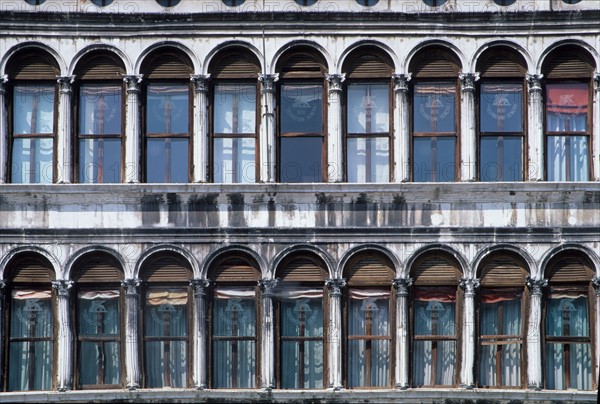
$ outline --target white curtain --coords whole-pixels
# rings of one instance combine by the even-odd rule
[[[587,136],[547,136],[548,181],[588,181],[589,177],[588,172],[588,140]]]

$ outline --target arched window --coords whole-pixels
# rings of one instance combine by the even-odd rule
[[[485,52],[479,59],[477,69],[481,76],[479,87],[479,112],[478,116],[479,152],[479,177],[481,181],[522,181],[525,144],[525,128],[526,106],[524,90],[524,82],[526,70],[526,64],[523,58],[515,51],[501,47],[494,47]]]
[[[89,253],[74,263],[73,268],[77,294],[76,329],[76,386],[82,389],[105,388],[120,388],[123,384],[123,350],[122,346],[123,326],[122,312],[124,312],[120,284],[123,279],[123,272],[117,260],[105,253]]]
[[[258,171],[257,150],[259,108],[257,106],[257,81],[260,70],[259,61],[249,51],[241,49],[227,51],[223,54],[216,57],[209,68],[212,85],[212,124],[211,128],[212,146],[212,178],[214,182],[233,183],[251,183],[256,181]]]
[[[394,296],[391,292],[391,287],[394,276],[394,269],[392,263],[382,254],[375,252],[360,254],[349,262],[345,270],[348,288],[345,305],[346,328],[345,349],[346,384],[349,388],[372,387],[390,387],[392,382],[394,347],[393,339],[394,321],[393,310],[395,306]]]
[[[592,339],[594,304],[595,297],[590,282],[594,274],[593,267],[588,258],[576,251],[562,252],[548,263],[545,276],[549,282],[549,290],[545,300],[544,339],[544,360],[545,388],[550,389],[562,390],[567,389],[590,390],[595,389],[594,362],[594,353]]]
[[[289,51],[279,59],[277,70],[279,74],[278,133],[278,173],[280,182],[321,182],[325,180],[326,142],[326,111],[324,101],[324,78],[327,68],[324,58],[311,48],[300,47]]]
[[[433,46],[425,49],[415,56],[411,64],[410,71],[413,75],[414,83],[412,90],[412,146],[412,179],[416,182],[454,182],[458,176],[459,108],[457,93],[458,74],[461,66],[457,57],[450,51],[438,46]]]
[[[173,253],[160,253],[146,261],[141,271],[141,279],[146,282],[144,297],[143,314],[144,345],[143,350],[145,387],[153,388],[168,387],[188,387],[190,383],[190,371],[192,360],[190,321],[192,310],[192,302],[189,285],[192,275],[191,267],[187,261],[177,254]]]
[[[187,56],[178,50],[162,48],[155,51],[144,60],[141,70],[144,76],[145,88],[144,126],[145,140],[145,172],[146,182],[153,183],[185,183],[190,181],[192,120],[191,95],[191,85],[190,76],[193,72],[193,65]]]
[[[548,181],[587,181],[590,177],[592,114],[592,95],[590,90],[595,67],[593,59],[585,50],[576,47],[564,46],[553,51],[546,59],[542,70],[545,80],[545,99],[546,175]]]
[[[325,263],[318,257],[302,255],[294,255],[284,260],[279,266],[276,273],[276,277],[280,282],[278,286],[276,312],[278,336],[277,343],[277,372],[278,387],[286,389],[321,389],[327,386],[325,374],[327,360],[324,328],[326,323],[323,298],[325,281],[328,273]]]
[[[367,47],[356,51],[346,59],[342,70],[346,75],[346,117],[345,121],[346,149],[346,174],[348,182],[388,182],[391,176],[390,151],[391,147],[390,136],[393,125],[390,111],[391,99],[391,79],[393,71],[393,63],[387,54],[376,48]]]
[[[5,391],[51,390],[54,386],[55,352],[56,339],[55,335],[54,302],[54,295],[51,283],[54,279],[54,274],[51,263],[45,258],[37,254],[26,254],[15,258],[8,264],[9,298],[7,329],[4,334],[7,342],[7,364],[3,364],[5,373]]]
[[[481,286],[479,300],[478,320],[479,324],[478,374],[478,384],[483,387],[520,387],[524,385],[525,373],[523,342],[526,334],[526,318],[528,297],[525,281],[528,274],[525,263],[521,258],[512,253],[499,253],[491,256],[482,263],[480,269]]]
[[[260,306],[257,294],[257,283],[260,278],[260,272],[256,263],[252,258],[243,253],[239,253],[235,256],[226,257],[215,263],[209,272],[209,279],[214,282],[214,287],[211,304],[210,335],[210,384],[212,388],[253,388],[257,387],[258,371],[260,363],[257,343],[259,310]]]
[[[57,63],[50,55],[41,51],[23,50],[12,57],[8,63],[7,74],[10,80],[11,102],[9,127],[11,138],[9,146],[10,160],[10,183],[53,183],[56,168],[54,162],[57,127],[56,121],[57,77],[60,73]]]
[[[122,61],[113,55],[100,52],[95,52],[82,59],[74,73],[79,81],[78,92],[76,156],[78,156],[77,164],[78,181],[82,183],[116,183],[121,181],[122,171],[124,126],[123,89],[123,76],[126,71]]]
[[[412,271],[414,275],[412,319],[412,385],[416,387],[426,386],[455,385],[460,361],[458,332],[460,321],[460,306],[458,299],[458,285],[461,274],[458,262],[446,252],[438,252],[433,254],[428,254],[416,262]]]

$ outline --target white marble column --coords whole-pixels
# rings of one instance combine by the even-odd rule
[[[139,287],[141,283],[141,279],[127,279],[122,282],[125,294],[125,349],[126,385],[129,390],[134,390],[140,387],[141,380],[140,361],[140,356],[139,352],[140,348],[138,328],[139,298]]]
[[[265,279],[259,280],[259,286],[262,292],[262,305],[263,305],[261,330],[262,328],[261,349],[262,353],[261,370],[261,389],[270,390],[275,387],[275,355],[274,316],[274,311],[273,298],[274,290],[277,284],[277,280]]]
[[[5,305],[6,283],[4,280],[0,279],[0,364],[4,364],[5,332],[7,326],[5,323],[6,314],[5,311]],[[7,377],[6,373],[4,376],[0,376],[0,383],[3,383]]]
[[[410,120],[409,116],[408,83],[411,78],[411,73],[406,74],[393,74],[394,92],[394,117],[393,140],[393,154],[392,159],[394,178],[395,183],[410,181]]]
[[[475,326],[476,322],[475,315],[475,298],[476,290],[480,285],[479,279],[466,279],[464,278],[460,280],[460,287],[464,290],[463,311],[462,355],[461,378],[461,387],[470,389],[475,386],[474,378],[475,362],[476,334]]]
[[[593,119],[592,138],[591,142],[593,146],[592,161],[592,167],[593,179],[600,182],[600,71],[594,74],[594,91],[593,114]]]
[[[73,339],[73,335],[71,323],[70,298],[70,290],[73,285],[73,281],[64,280],[52,281],[52,287],[56,290],[57,300],[57,327],[58,331],[57,340],[57,389],[60,391],[67,391],[72,389],[73,371],[73,354],[74,350]]]
[[[141,175],[140,149],[141,141],[140,102],[140,85],[142,81],[143,75],[124,75],[124,81],[126,84],[126,102],[125,135],[125,182],[130,183],[139,183]]]
[[[395,376],[395,387],[399,389],[405,389],[409,388],[410,357],[409,330],[409,303],[408,299],[409,293],[409,288],[412,284],[412,278],[400,278],[393,281],[393,285],[396,290],[396,353]]]
[[[343,134],[343,125],[342,84],[345,79],[345,74],[328,74],[326,77],[328,84],[328,99],[327,122],[328,133],[327,144],[328,145],[327,168],[328,182],[341,182],[344,178]]]
[[[72,142],[72,86],[76,76],[64,76],[56,78],[59,86],[59,96],[57,126],[57,154],[56,158],[57,164],[57,183],[69,183],[73,182]]]
[[[193,144],[193,181],[197,183],[208,182],[210,173],[209,166],[209,120],[208,95],[210,74],[204,75],[192,75],[191,80],[194,84],[194,91],[195,95],[193,115],[194,119]]]
[[[542,337],[541,323],[542,321],[542,304],[543,288],[547,286],[548,282],[546,279],[533,279],[528,276],[526,283],[530,291],[530,310],[528,323],[527,342],[527,362],[528,388],[538,390],[542,389]]]
[[[542,91],[541,82],[543,75],[539,74],[528,74],[526,78],[528,85],[528,172],[529,181],[540,181],[545,178],[544,153],[543,118],[543,114]]]
[[[595,325],[596,329],[594,333],[595,335],[595,341],[593,341],[595,352],[596,363],[595,364],[595,372],[592,374],[595,376],[595,380],[600,380],[600,277],[595,276],[592,280],[592,284],[594,288],[595,292],[595,316],[596,314]]]
[[[207,326],[207,291],[210,286],[210,281],[203,279],[195,279],[190,282],[194,295],[194,311],[193,316],[194,320],[193,337],[194,345],[193,350],[194,354],[193,361],[193,379],[194,387],[199,390],[205,390],[208,386],[208,380],[207,365],[208,361]]]
[[[479,73],[460,73],[459,78],[461,82],[461,92],[460,139],[460,181],[475,181],[477,178],[477,164],[476,145],[477,141],[476,128],[476,116],[474,95],[475,91],[475,82],[479,80]]]
[[[335,390],[339,390],[343,388],[342,379],[342,334],[342,319],[341,308],[342,288],[346,286],[346,281],[343,279],[328,279],[325,284],[329,291],[329,327],[328,331],[329,361],[329,388]]]
[[[0,184],[10,182],[8,167],[8,118],[6,104],[7,106],[6,97],[7,92],[6,89],[6,84],[8,80],[8,76],[3,74],[0,78]]]
[[[276,172],[276,152],[277,148],[276,135],[276,124],[275,109],[276,105],[275,84],[279,78],[279,74],[260,74],[258,79],[262,86],[261,114],[262,118],[260,123],[259,146],[260,182],[275,182],[277,177]]]

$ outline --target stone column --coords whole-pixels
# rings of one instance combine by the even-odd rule
[[[70,290],[73,285],[73,281],[64,280],[52,281],[52,287],[56,290],[57,300],[57,327],[58,331],[57,340],[57,387],[59,391],[67,391],[72,389],[73,371],[73,355],[74,349],[72,328],[70,322],[71,317],[70,306]]]
[[[600,323],[600,277],[595,276],[592,280],[592,284],[595,290],[596,308],[595,312],[596,316],[595,323],[596,328],[595,333],[594,350],[595,348],[596,355],[595,374],[594,372],[595,380],[600,380]]]
[[[477,177],[476,163],[477,159],[476,150],[477,139],[475,101],[474,102],[475,82],[479,80],[479,73],[460,73],[459,78],[461,82],[461,88],[460,143],[460,181],[475,181]]]
[[[125,351],[126,383],[128,390],[134,390],[140,387],[141,378],[139,348],[138,316],[139,310],[139,287],[141,283],[141,279],[125,279],[122,283],[125,293]]]
[[[475,345],[476,340],[475,319],[475,298],[476,290],[480,285],[479,279],[469,279],[461,278],[460,285],[464,292],[463,325],[462,348],[463,355],[462,359],[461,376],[461,387],[472,389],[475,385],[474,379],[475,359]]]
[[[194,311],[193,316],[194,320],[193,337],[193,341],[194,345],[193,350],[194,354],[193,361],[193,377],[194,387],[199,390],[203,390],[207,388],[208,384],[207,365],[208,361],[207,326],[207,290],[211,284],[209,280],[201,279],[194,279],[190,282],[194,295]]]
[[[528,388],[538,390],[542,389],[542,337],[541,323],[542,321],[542,304],[543,288],[547,286],[548,282],[546,279],[534,279],[527,277],[526,283],[530,291],[530,311],[528,323],[527,344],[527,362]]]
[[[345,74],[328,74],[326,77],[328,84],[328,108],[327,117],[328,137],[327,141],[328,149],[327,165],[328,182],[341,182],[344,178],[344,173],[343,138],[343,125],[342,84],[345,79]]]
[[[274,290],[277,284],[277,280],[265,279],[259,280],[259,286],[262,292],[262,300],[263,308],[261,328],[262,328],[262,340],[261,349],[262,353],[261,376],[262,385],[260,387],[267,390],[272,390],[275,386],[275,379],[274,375],[275,365],[274,313],[273,306],[273,298]]]
[[[341,339],[342,335],[341,304],[342,288],[346,286],[346,279],[328,279],[325,284],[329,291],[329,323],[328,332],[329,360],[329,388],[335,390],[339,390],[343,388],[342,381],[342,343]]]
[[[544,153],[543,118],[542,90],[541,83],[543,75],[539,74],[528,74],[526,77],[528,85],[528,143],[529,147],[528,151],[529,181],[540,181],[545,178]]]
[[[192,75],[191,80],[194,84],[195,97],[193,114],[194,118],[193,149],[193,181],[199,183],[208,182],[210,173],[209,166],[209,122],[208,95],[210,74],[204,75]]]
[[[141,141],[140,102],[140,85],[142,81],[143,75],[124,75],[124,81],[126,84],[126,96],[125,153],[125,182],[130,183],[139,183],[141,175],[140,149]]]
[[[5,333],[6,326],[5,321],[5,298],[6,284],[4,280],[0,279],[0,363],[4,364]],[[6,374],[0,376],[0,384],[4,383],[7,376]]]
[[[71,114],[72,108],[72,85],[76,76],[64,76],[56,78],[59,86],[59,100],[57,134],[57,154],[56,158],[57,172],[57,183],[71,183],[73,179],[72,144],[72,118]]]
[[[0,184],[10,182],[8,166],[8,118],[6,104],[6,84],[8,80],[8,75],[1,75],[0,78]]]
[[[592,168],[593,177],[596,181],[600,181],[600,72],[596,72],[594,76],[595,89],[594,93],[593,112],[593,119],[592,137],[591,142],[593,146],[592,161]]]
[[[392,159],[394,178],[395,183],[410,181],[410,128],[408,89],[409,91],[408,83],[411,78],[411,73],[406,74],[395,74],[392,76],[394,84],[394,111],[393,146],[394,156],[393,154]]]
[[[396,290],[396,353],[395,376],[395,386],[399,389],[405,389],[409,388],[410,357],[409,330],[409,304],[408,297],[409,288],[412,284],[412,278],[401,278],[393,280],[393,285]]]
[[[275,182],[277,177],[276,172],[276,152],[277,148],[276,135],[276,127],[275,106],[276,108],[275,84],[279,78],[279,74],[260,74],[258,79],[262,86],[262,102],[261,100],[262,117],[260,125],[259,143],[260,179],[261,182]]]

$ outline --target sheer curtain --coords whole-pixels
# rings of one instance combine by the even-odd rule
[[[53,368],[53,332],[54,324],[50,290],[41,291],[31,290],[14,290],[11,295],[10,339],[9,354],[8,391],[33,390],[50,390],[52,386]]]

